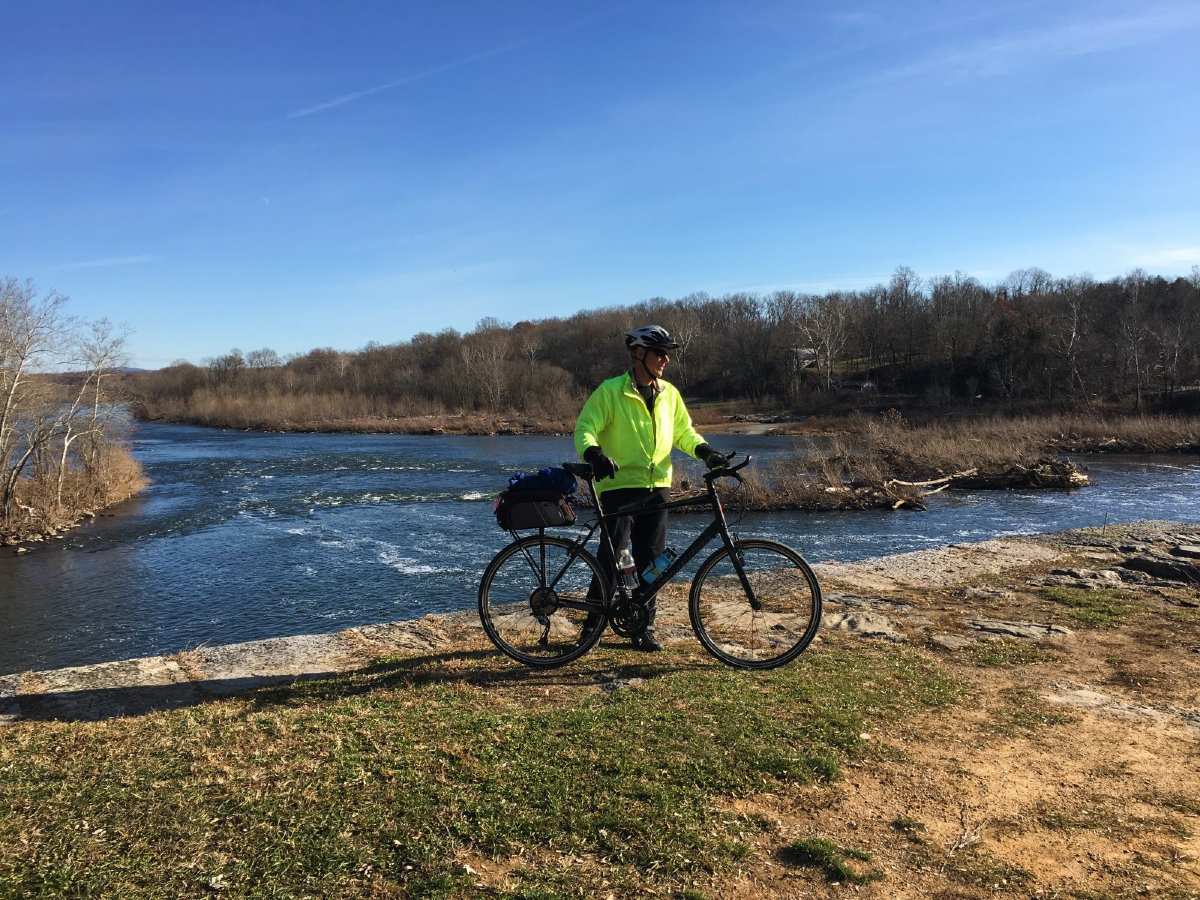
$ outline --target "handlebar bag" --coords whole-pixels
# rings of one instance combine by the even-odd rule
[[[576,519],[575,510],[560,491],[518,490],[507,490],[500,494],[494,508],[498,525],[503,529],[510,531],[574,525]]]

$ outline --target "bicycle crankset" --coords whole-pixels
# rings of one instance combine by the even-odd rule
[[[610,614],[610,626],[617,635],[624,638],[632,638],[643,634],[649,625],[649,612],[646,607],[638,603],[627,603],[621,605]]]

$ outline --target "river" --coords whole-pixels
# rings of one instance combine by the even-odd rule
[[[0,674],[174,652],[209,645],[330,630],[474,606],[479,573],[507,538],[494,524],[490,500],[514,470],[557,464],[571,456],[570,440],[562,437],[261,434],[145,423],[135,429],[133,447],[153,483],[146,493],[58,540],[36,546],[29,554],[0,556]],[[935,495],[927,512],[784,513],[745,515],[737,528],[743,535],[772,536],[795,546],[812,561],[849,560],[941,544],[1147,518],[1199,520],[1200,462],[1194,457],[1085,457],[1096,486],[1076,492],[985,492]],[[791,451],[795,438],[723,435],[713,443],[766,458]],[[672,521],[672,543],[682,548],[703,522],[687,515]]]

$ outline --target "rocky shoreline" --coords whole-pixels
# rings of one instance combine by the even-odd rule
[[[0,546],[14,547],[17,554],[29,553],[29,548],[25,544],[36,543],[63,538],[70,531],[95,519],[98,513],[92,510],[82,510],[72,518],[65,519],[38,531],[7,534],[0,536]]]
[[[1200,606],[1200,523],[1145,522],[947,546],[849,563],[826,563],[815,566],[825,594],[824,627],[826,631],[956,653],[984,652],[992,641],[1026,642],[1032,646],[1071,640],[1080,626],[1060,613],[1070,609],[1044,599],[1058,590],[1065,597],[1103,597],[1115,587],[1146,602],[1186,610]],[[0,725],[23,720],[96,720],[185,706],[278,683],[321,678],[362,668],[383,657],[440,653],[479,643],[480,628],[473,610],[340,631],[200,648],[175,654],[0,676]],[[683,599],[683,586],[660,601],[659,633],[669,642],[693,640]],[[1063,702],[1101,704],[1093,693],[1084,695],[1065,694]],[[1183,710],[1179,719],[1200,728],[1200,710]]]

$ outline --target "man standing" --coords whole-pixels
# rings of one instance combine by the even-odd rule
[[[669,495],[672,478],[671,452],[674,447],[705,462],[711,469],[722,465],[726,458],[709,446],[695,430],[678,389],[661,378],[673,350],[679,346],[665,329],[655,324],[628,331],[624,341],[630,353],[630,370],[601,383],[589,397],[579,415],[574,434],[576,452],[591,465],[605,508],[612,510],[641,501],[661,506]],[[666,510],[617,518],[610,529],[616,553],[631,543],[636,571],[642,572],[666,547],[667,514]],[[634,648],[650,651],[662,650],[653,630],[654,610],[651,606],[649,628],[632,640]],[[603,540],[598,560],[604,572],[615,572],[615,559]],[[599,597],[599,585],[593,583],[589,596]],[[590,615],[587,627],[595,626]]]

